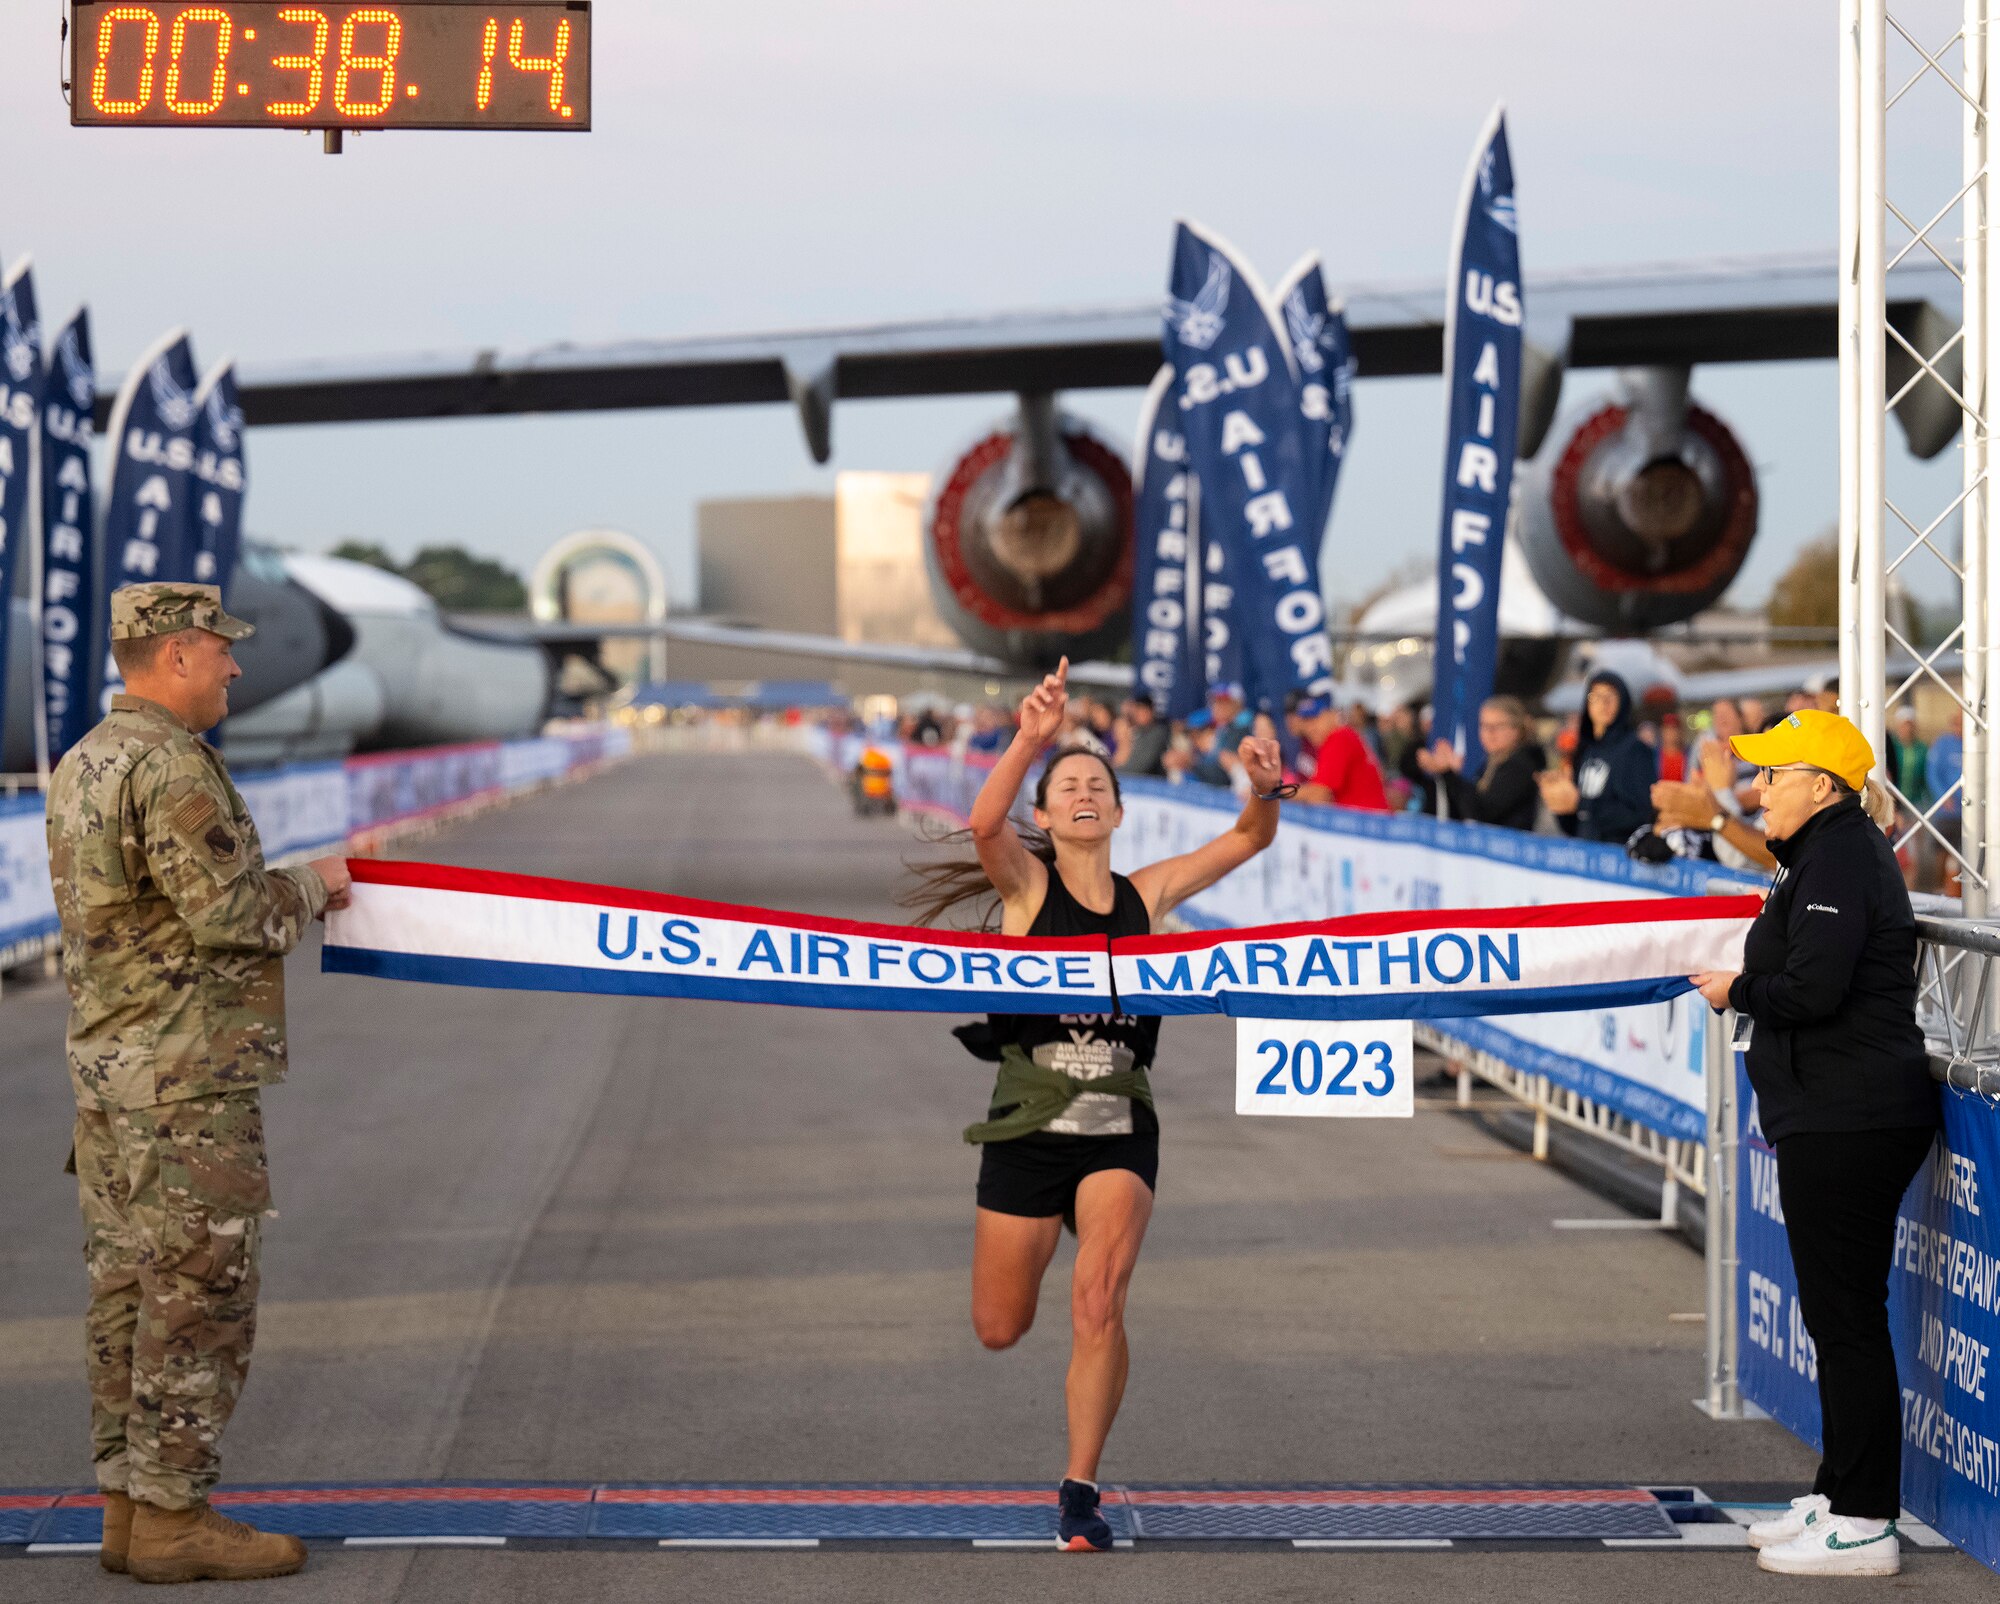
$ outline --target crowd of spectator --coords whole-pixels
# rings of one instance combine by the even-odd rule
[[[1702,707],[1640,707],[1619,675],[1601,671],[1587,681],[1583,710],[1565,720],[1536,715],[1514,696],[1492,696],[1479,710],[1477,763],[1434,738],[1428,706],[1375,701],[1357,691],[1292,699],[1280,717],[1248,707],[1239,686],[1217,687],[1203,707],[1184,719],[1164,720],[1143,697],[1118,702],[1073,690],[1059,743],[1102,752],[1121,773],[1245,792],[1249,787],[1236,748],[1248,734],[1276,738],[1285,756],[1285,782],[1299,798],[1368,811],[1414,811],[1512,829],[1617,843],[1644,860],[1705,859],[1743,870],[1775,867],[1760,828],[1754,770],[1732,754],[1730,737],[1762,731],[1803,706],[1837,711],[1837,693],[1825,681],[1812,681],[1775,707],[1756,697],[1724,698]],[[1876,820],[1907,840],[1899,854],[1912,887],[1955,894],[1962,716],[1925,741],[1912,708],[1897,709],[1877,774],[1892,781],[1904,804],[1893,814],[1879,801]],[[939,706],[904,713],[893,733],[907,742],[993,756],[1012,738],[1011,714],[996,706]],[[1927,814],[1933,829],[1915,827],[1918,814]]]

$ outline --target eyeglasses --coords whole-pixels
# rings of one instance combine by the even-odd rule
[[[1814,775],[1822,775],[1834,781],[1837,786],[1844,786],[1844,782],[1824,769],[1809,764],[1797,764],[1777,767],[1765,766],[1757,769],[1754,782],[1761,786],[1768,787],[1776,775],[1796,772]]]

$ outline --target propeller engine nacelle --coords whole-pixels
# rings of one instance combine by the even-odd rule
[[[1728,425],[1689,400],[1686,369],[1647,369],[1620,374],[1617,391],[1561,418],[1521,477],[1520,546],[1541,588],[1564,614],[1607,630],[1636,633],[1685,620],[1718,600],[1740,570],[1757,530],[1758,498],[1754,471]]]
[[[940,612],[969,647],[1024,667],[1050,668],[1064,653],[1077,660],[1105,655],[1123,641],[1127,632],[1135,556],[1132,479],[1125,458],[1081,420],[1058,410],[1051,395],[1022,396],[1017,418],[996,423],[940,474],[923,522],[926,567]]]

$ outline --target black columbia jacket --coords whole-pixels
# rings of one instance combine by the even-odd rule
[[[1745,1065],[1758,1098],[1763,1133],[1774,1142],[1790,1134],[1936,1126],[1939,1120],[1938,1091],[1928,1072],[1923,1039],[1915,1022],[1917,938],[1909,898],[1889,842],[1855,802],[1844,802],[1815,815],[1788,839],[1769,843],[1781,866],[1772,889],[1745,942],[1744,971],[1731,987],[1730,1005],[1754,1022]]]

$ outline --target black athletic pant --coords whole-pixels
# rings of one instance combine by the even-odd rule
[[[1928,1127],[1855,1132],[1795,1133],[1776,1142],[1781,1202],[1798,1285],[1801,1316],[1816,1347],[1824,1452],[1813,1491],[1828,1497],[1834,1514],[1873,1519],[1895,1519],[1900,1512],[1901,1398],[1886,1309],[1898,1203],[1929,1152],[1935,1131]]]

